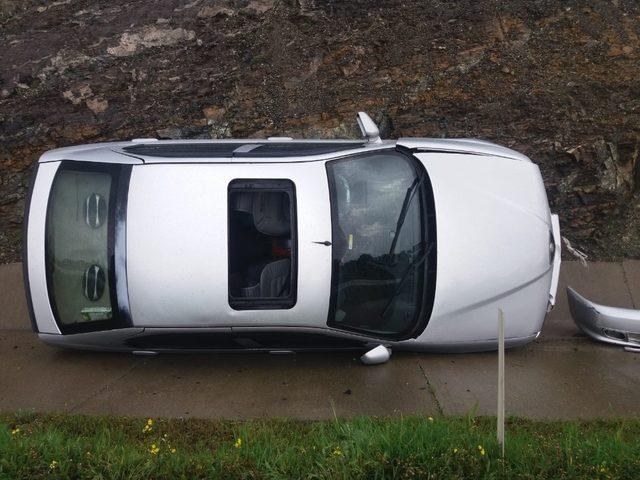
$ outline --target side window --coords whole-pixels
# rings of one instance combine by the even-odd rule
[[[297,254],[295,194],[294,184],[288,180],[249,179],[251,180],[233,180],[228,186],[228,211],[229,305],[235,309],[284,309],[293,307],[296,301],[297,271]]]

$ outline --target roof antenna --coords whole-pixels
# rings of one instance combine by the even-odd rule
[[[364,112],[358,112],[357,117],[357,121],[361,131],[363,137],[366,138],[368,142],[377,143],[382,143],[378,127],[368,114]]]

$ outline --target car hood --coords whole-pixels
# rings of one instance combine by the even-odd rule
[[[429,331],[446,330],[448,337],[463,341],[467,334],[464,320],[452,325],[451,318],[466,318],[462,313],[496,301],[524,288],[550,272],[549,250],[550,216],[546,194],[539,169],[535,164],[502,157],[436,152],[416,154],[427,170],[433,187],[436,216],[437,242],[437,273],[436,290],[431,320],[428,327]]]

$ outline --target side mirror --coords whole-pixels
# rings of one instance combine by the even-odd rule
[[[391,353],[390,349],[382,345],[378,345],[378,346],[366,352],[360,359],[364,365],[374,365],[386,363],[390,359]]]
[[[363,112],[358,112],[357,117],[357,121],[361,131],[363,137],[367,139],[368,142],[380,143],[382,141],[380,137],[379,129],[375,123],[367,113]]]

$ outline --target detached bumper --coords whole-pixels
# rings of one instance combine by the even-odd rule
[[[596,340],[613,344],[632,347],[640,347],[640,310],[612,307],[595,304],[579,294],[571,288],[567,286],[567,294],[572,318],[583,333]]]

